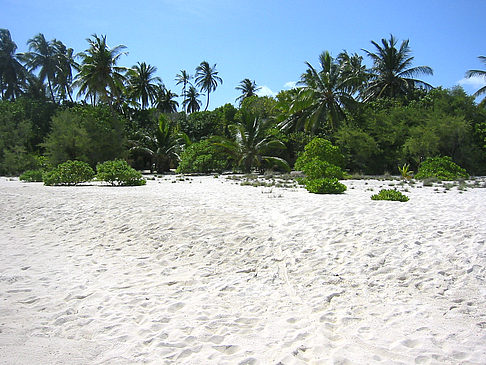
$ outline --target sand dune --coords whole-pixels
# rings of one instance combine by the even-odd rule
[[[350,180],[345,195],[311,195],[304,190],[240,186],[222,177],[197,177],[174,183],[175,176],[149,182],[145,187],[115,188],[97,186],[49,187],[0,178],[0,364],[358,364],[486,364],[486,189],[443,190],[417,185],[408,188],[408,203],[372,201],[369,196],[390,183],[380,181]]]

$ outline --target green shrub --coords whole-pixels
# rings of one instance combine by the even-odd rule
[[[114,160],[112,161],[106,161],[102,163],[98,163],[96,168],[97,170],[96,178],[101,181],[109,182],[112,185],[135,186],[146,185],[146,180],[142,178],[142,174],[129,166],[127,162],[123,160]]]
[[[295,164],[295,169],[303,171],[304,166],[308,163],[315,159],[328,162],[328,163],[339,167],[343,166],[344,162],[344,156],[340,152],[338,147],[331,144],[331,142],[325,139],[319,138],[316,137],[304,147],[304,152],[300,154]]]
[[[373,200],[381,200],[396,201],[405,202],[409,200],[409,198],[400,192],[396,190],[390,189],[383,189],[377,194],[375,194],[371,196],[372,201]]]
[[[343,179],[344,173],[341,168],[326,161],[323,161],[317,158],[314,158],[308,162],[302,167],[302,171],[308,179],[331,178]]]
[[[92,180],[94,176],[94,172],[92,168],[86,163],[81,161],[72,161],[70,160],[58,165],[55,169],[54,169],[43,174],[43,180],[45,185],[75,185]]]
[[[34,170],[28,170],[19,176],[19,180],[27,182],[42,182],[43,180],[43,174],[45,171],[41,169],[38,169]]]
[[[457,180],[461,178],[468,178],[469,176],[465,170],[452,161],[451,157],[446,156],[442,157],[438,157],[428,158],[420,164],[418,172],[415,176],[416,179],[436,178],[440,180]]]
[[[176,171],[178,173],[198,173],[221,172],[229,167],[227,155],[222,152],[220,147],[206,140],[200,142],[194,143],[185,149],[181,155],[181,159],[178,167]]]
[[[343,193],[347,189],[345,185],[339,182],[337,178],[319,178],[317,179],[307,179],[305,182],[305,186],[308,191],[312,193],[321,194],[338,194]]]

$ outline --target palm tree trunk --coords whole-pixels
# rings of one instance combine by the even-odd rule
[[[204,112],[205,110],[206,112],[209,105],[209,101],[210,93],[208,90],[207,98],[207,102]]]
[[[52,100],[55,104],[55,100],[52,88],[50,79],[48,78],[47,77],[48,81],[48,84],[51,95]]]

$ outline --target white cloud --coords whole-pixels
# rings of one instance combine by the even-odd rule
[[[261,87],[256,93],[257,95],[261,97],[264,96],[269,96],[274,97],[278,94],[274,92],[269,88],[270,87],[263,85],[265,86],[261,86]]]
[[[476,76],[475,76],[468,78],[464,78],[458,81],[457,83],[462,86],[469,86],[473,88],[477,88],[478,89],[484,86],[486,86],[486,79],[482,77]]]
[[[297,86],[297,82],[295,81],[289,81],[284,84],[284,87],[288,89],[292,89],[296,87]]]

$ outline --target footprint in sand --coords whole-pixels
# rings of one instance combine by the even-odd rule
[[[181,302],[176,302],[178,303],[173,304],[168,307],[168,311],[172,313],[173,313],[179,310],[185,306],[185,304]]]

